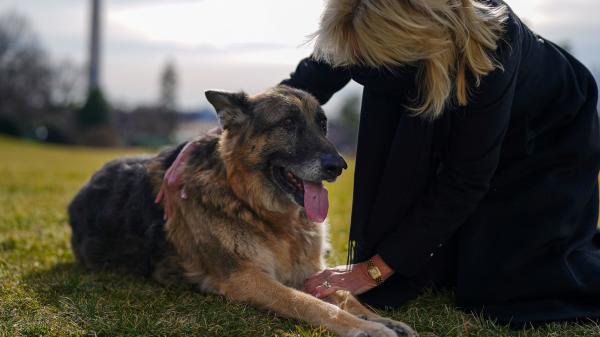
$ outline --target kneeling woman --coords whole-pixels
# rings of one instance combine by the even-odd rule
[[[290,78],[282,83],[308,91],[324,103],[352,78],[364,86],[356,164],[355,184],[350,239],[353,265],[324,271],[306,281],[306,291],[322,297],[338,289],[348,289],[375,307],[400,306],[427,287],[452,287],[460,307],[502,321],[515,323],[600,317],[600,246],[596,231],[599,204],[597,179],[600,166],[600,149],[596,83],[588,70],[564,50],[530,31],[501,0],[328,0],[312,56],[302,61]]]

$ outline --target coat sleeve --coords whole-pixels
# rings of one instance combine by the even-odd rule
[[[387,264],[399,274],[410,276],[418,274],[435,254],[469,218],[488,191],[491,179],[498,165],[502,143],[509,124],[521,55],[518,41],[501,47],[495,55],[504,68],[495,70],[483,78],[482,82],[472,95],[469,106],[452,111],[452,120],[446,153],[440,170],[423,196],[417,200],[406,216],[396,224],[395,231],[378,245],[377,252]]]
[[[300,62],[294,72],[289,75],[291,77],[279,83],[299,89],[307,91],[317,98],[320,104],[324,104],[330,99],[333,94],[343,88],[349,82],[351,77],[349,71],[345,68],[335,68],[324,62],[317,61],[311,57],[307,57]]]

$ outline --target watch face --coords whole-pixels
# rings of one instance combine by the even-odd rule
[[[368,268],[368,272],[371,277],[371,278],[375,279],[379,277],[381,277],[381,273],[379,269],[376,267],[370,267],[372,268]]]

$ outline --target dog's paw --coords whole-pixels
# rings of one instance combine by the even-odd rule
[[[347,333],[342,336],[346,337],[398,337],[398,335],[391,329],[387,327],[383,324],[373,322],[369,322],[369,324],[362,325],[358,328],[352,329]]]
[[[418,333],[414,331],[411,327],[404,323],[390,319],[386,318],[379,318],[375,319],[367,319],[367,320],[374,322],[380,323],[392,330],[396,333],[398,337],[419,337]],[[366,319],[362,317],[360,318]]]

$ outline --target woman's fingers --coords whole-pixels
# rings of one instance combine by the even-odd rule
[[[346,280],[348,277],[349,273],[336,273],[338,274],[333,274],[327,279],[331,282],[333,282],[337,284],[343,284]]]
[[[342,290],[344,289],[336,285],[329,283],[328,284],[324,284],[320,285],[316,288],[312,294],[314,296],[318,298],[324,298],[329,296],[336,292],[338,290]]]
[[[322,278],[321,276],[321,272],[318,272],[308,277],[305,281],[305,285],[309,285]]]
[[[335,270],[331,269],[325,269],[314,275],[322,278],[326,278],[330,276],[331,274],[335,272]]]
[[[355,295],[363,293],[373,288],[374,286],[368,278],[361,276],[359,269],[341,272],[340,271],[331,273],[329,276],[318,280],[318,283],[311,283],[311,287],[307,287],[308,292],[319,298],[327,297],[337,290],[346,290]]]
[[[311,276],[305,280],[304,287],[305,291],[310,293],[311,292],[320,284],[324,282],[333,272],[332,270],[326,269],[324,270],[316,273]]]
[[[337,290],[346,288],[347,278],[346,272],[341,272],[334,270],[326,270],[316,274],[312,276],[306,280],[304,286],[303,291],[314,295],[319,292],[318,290],[323,288],[328,289],[325,285],[330,285]],[[319,291],[326,294],[323,296],[327,296],[331,293],[328,291]]]
[[[324,281],[324,280],[316,276],[312,276],[305,281],[304,286],[304,291],[308,293],[312,293],[317,286]]]

